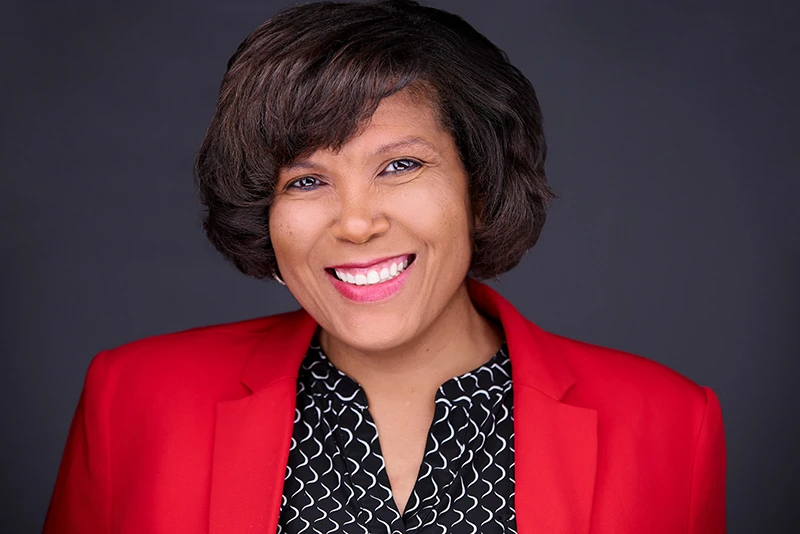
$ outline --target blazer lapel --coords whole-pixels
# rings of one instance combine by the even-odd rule
[[[296,379],[301,362],[317,325],[305,311],[300,310],[282,316],[263,333],[262,340],[255,349],[242,374],[241,381],[253,394],[237,400],[220,402],[217,406],[211,485],[209,529],[210,534],[237,532],[276,532],[284,480],[293,427],[296,393]]]
[[[211,534],[235,532],[276,532],[283,482],[290,444],[296,386],[292,380],[284,379],[263,391],[240,400],[220,403],[217,409],[217,415],[212,476],[209,530]]]
[[[597,436],[596,411],[563,404],[527,386],[516,387],[514,394],[515,408],[516,489],[515,502],[519,534],[541,533],[584,534],[589,532],[596,471]]]
[[[487,286],[468,278],[468,289],[474,305],[484,313],[500,320],[505,334],[512,363],[512,377],[514,389],[515,445],[515,467],[516,479],[515,502],[518,532],[522,534],[540,533],[585,534],[589,532],[597,462],[597,415],[595,410],[573,406],[561,402],[576,381],[553,337],[525,318],[504,298]]]

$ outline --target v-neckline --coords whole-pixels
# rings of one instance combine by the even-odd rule
[[[427,432],[425,448],[414,486],[401,515],[391,488],[377,426],[369,410],[368,401],[363,389],[356,381],[338,369],[326,356],[315,333],[300,372],[300,377],[314,394],[328,397],[338,405],[335,409],[344,428],[353,415],[362,419],[373,432],[368,436],[350,436],[339,432],[335,433],[341,454],[352,461],[344,463],[357,469],[348,469],[346,473],[352,485],[360,491],[359,503],[361,508],[376,512],[373,500],[382,501],[377,511],[383,514],[382,519],[392,525],[392,531],[405,532],[410,522],[418,527],[424,525],[434,511],[441,496],[458,477],[466,460],[465,434],[471,421],[470,413],[473,403],[481,403],[488,414],[493,412],[506,395],[511,398],[511,366],[506,340],[491,359],[473,370],[448,380],[439,387],[436,394],[434,416]],[[358,442],[368,442],[368,451],[381,463],[377,473],[370,473],[356,466],[367,456],[359,457]],[[371,476],[377,477],[378,486],[386,490],[388,498],[384,499],[370,495],[369,491],[374,485]],[[513,480],[507,480],[508,494],[513,493]],[[509,462],[513,466],[513,456]]]

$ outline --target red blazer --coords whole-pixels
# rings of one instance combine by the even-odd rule
[[[298,369],[317,324],[304,310],[149,338],[98,354],[91,363],[70,432],[44,527],[46,533],[210,533],[276,532],[293,422]],[[713,392],[652,361],[629,354],[564,338],[541,330],[492,289],[469,278],[468,291],[478,310],[502,323],[512,362],[515,421],[517,523],[519,534],[725,533],[725,449],[720,404]]]

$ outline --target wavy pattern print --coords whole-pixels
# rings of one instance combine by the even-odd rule
[[[297,387],[297,405],[278,528],[278,534],[318,533],[373,534],[486,534],[517,533],[514,503],[514,439],[511,364],[505,342],[489,362],[470,372],[445,382],[436,394],[435,410],[418,479],[402,516],[394,502],[380,446],[377,428],[370,415],[366,396],[358,384],[333,366],[323,352],[315,335],[301,367]]]

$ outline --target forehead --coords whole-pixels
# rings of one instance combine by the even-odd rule
[[[405,137],[435,138],[445,133],[438,119],[436,111],[428,99],[418,97],[411,93],[403,91],[385,98],[381,101],[372,116],[363,123],[354,136],[347,144],[360,141],[368,141],[375,137],[383,137],[389,135],[401,135]]]
[[[336,150],[326,149],[328,153],[334,154],[345,151],[361,149],[384,153],[409,148],[441,150],[443,144],[449,144],[451,140],[449,132],[442,126],[436,106],[427,95],[408,90],[404,90],[381,100],[374,113],[360,125],[353,137]]]

